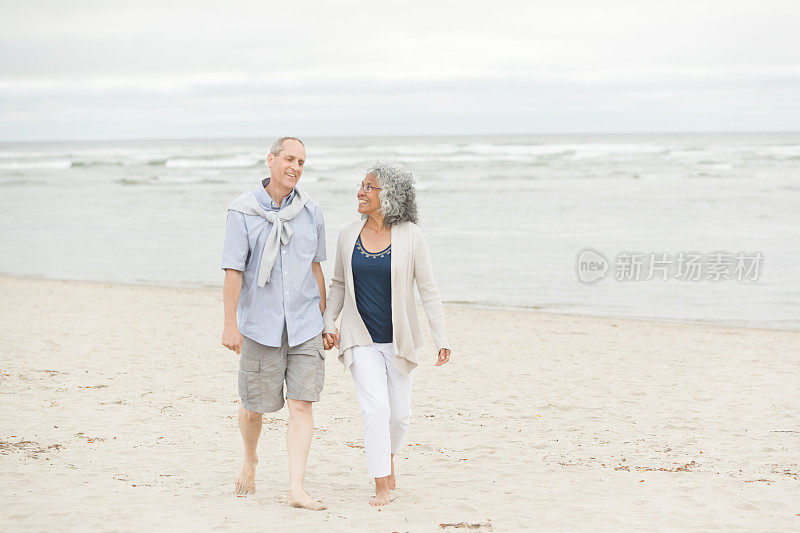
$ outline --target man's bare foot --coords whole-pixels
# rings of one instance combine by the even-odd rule
[[[386,505],[390,503],[389,494],[389,489],[388,487],[384,490],[378,491],[373,499],[368,503],[372,506],[381,506]]]
[[[255,494],[255,471],[258,460],[246,460],[243,464],[240,476],[235,483],[235,491],[237,495]]]
[[[396,489],[396,480],[393,457],[394,459],[394,453],[391,456],[391,474],[387,478],[388,487],[391,491]]]
[[[297,508],[302,508],[315,511],[325,510],[328,507],[321,502],[313,500],[304,490],[299,491],[290,491],[288,502],[290,506]]]

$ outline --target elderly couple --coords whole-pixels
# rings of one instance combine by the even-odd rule
[[[284,381],[289,414],[286,440],[289,463],[289,505],[318,511],[326,507],[305,492],[303,482],[313,430],[312,403],[320,400],[325,374],[324,350],[339,348],[339,359],[351,372],[364,424],[364,439],[369,475],[375,479],[375,497],[368,502],[374,506],[387,505],[396,483],[393,457],[400,447],[409,422],[412,372],[417,365],[417,354],[424,340],[416,309],[413,287],[415,280],[438,352],[437,366],[447,363],[450,357],[440,296],[433,275],[427,247],[418,222],[413,176],[389,164],[373,164],[357,188],[358,210],[362,219],[345,226],[339,234],[334,274],[327,299],[321,264],[326,258],[324,223],[320,206],[296,185],[303,172],[306,156],[304,144],[297,138],[285,137],[275,140],[266,159],[271,174],[255,190],[246,192],[229,204],[222,267],[225,271],[223,345],[241,355],[237,382],[241,401],[238,420],[244,446],[244,464],[235,486],[236,494],[254,494],[257,445],[262,426],[262,413],[279,411],[284,405]],[[341,314],[340,331],[333,324]]]

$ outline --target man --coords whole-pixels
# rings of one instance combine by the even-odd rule
[[[273,144],[267,157],[270,174],[256,190],[246,192],[229,205],[222,264],[225,274],[223,293],[224,311],[223,345],[241,355],[238,382],[241,404],[238,421],[244,444],[244,461],[240,476],[235,484],[236,494],[254,494],[258,441],[262,426],[262,413],[278,411],[283,407],[285,380],[289,419],[286,439],[289,462],[289,505],[315,510],[326,508],[304,492],[303,483],[313,429],[312,402],[318,401],[324,380],[324,355],[322,338],[325,284],[320,262],[326,260],[324,223],[320,206],[296,185],[302,173],[306,157],[304,145],[298,138],[282,137]]]

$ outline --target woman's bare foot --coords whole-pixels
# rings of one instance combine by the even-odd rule
[[[381,506],[386,505],[390,503],[389,495],[389,491],[388,487],[383,491],[379,491],[376,495],[369,503],[372,506]]]
[[[250,460],[246,459],[243,464],[239,478],[235,481],[235,491],[237,495],[255,494],[255,471],[258,460],[257,458]]]
[[[375,486],[376,496],[368,503],[372,506],[382,506],[390,503],[389,494],[389,487],[388,482],[389,476],[375,479]]]
[[[394,453],[391,456],[391,474],[387,477],[388,487],[391,491],[396,489],[396,480],[394,464]]]
[[[290,491],[288,502],[290,506],[297,508],[302,508],[316,511],[328,509],[326,508],[328,507],[321,502],[313,500],[303,489],[299,491]]]

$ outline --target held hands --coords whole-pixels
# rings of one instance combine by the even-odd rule
[[[224,328],[221,341],[223,346],[239,354],[241,353],[243,338],[236,324],[228,326],[227,324]]]
[[[323,346],[325,350],[329,350],[334,347],[339,348],[339,344],[340,336],[339,331],[337,328],[335,334],[331,333],[327,333],[323,334]]]
[[[323,346],[325,350],[329,350],[334,347],[339,348],[340,334],[337,328],[335,333],[323,333]],[[449,362],[450,358],[451,350],[446,348],[441,348],[438,354],[438,359],[434,366],[440,366]]]

